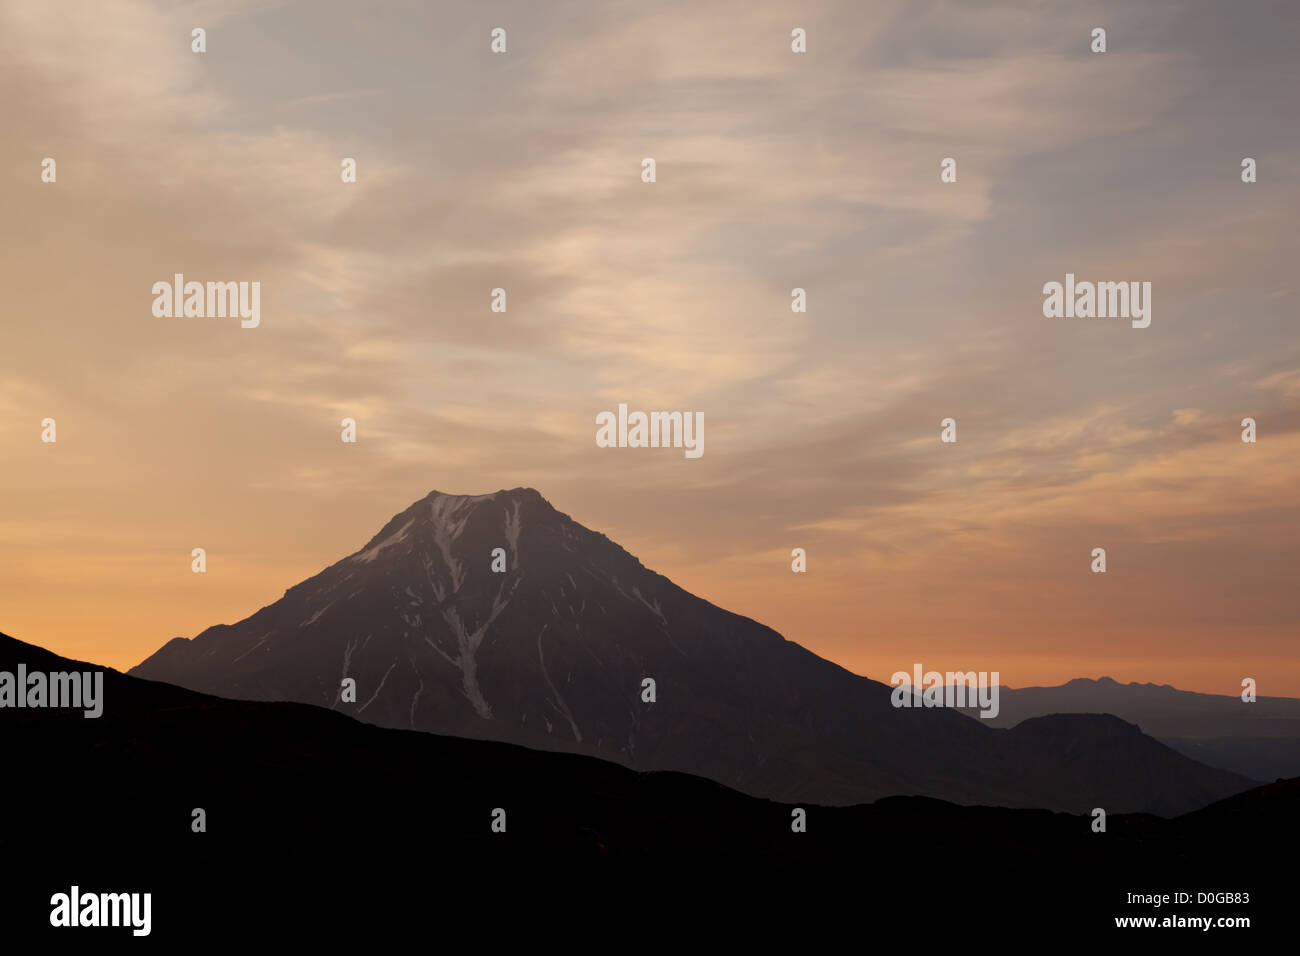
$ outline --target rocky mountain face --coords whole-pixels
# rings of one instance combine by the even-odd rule
[[[951,709],[893,708],[888,687],[828,662],[759,623],[709,604],[654,572],[613,542],[557,511],[532,489],[473,496],[432,493],[394,517],[364,548],[287,591],[282,599],[234,625],[217,625],[189,640],[176,638],[129,673],[235,699],[295,701],[329,707],[373,724],[594,754],[643,770],[678,770],[706,776],[755,796],[845,805],[898,794],[927,795],[963,803],[1171,814],[1193,809],[1250,786],[1247,779],[1197,764],[1112,716],[1057,715],[1007,730],[992,729]],[[355,702],[340,698],[344,679],[356,681]],[[654,680],[655,701],[643,700],[646,678]]]

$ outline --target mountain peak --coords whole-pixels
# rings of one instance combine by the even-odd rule
[[[518,487],[484,494],[457,494],[434,490],[392,517],[351,559],[367,562],[377,559],[383,551],[386,557],[396,557],[431,546],[441,554],[443,563],[450,564],[449,547],[469,531],[476,542],[487,546],[486,555],[495,547],[509,545],[512,554],[516,548],[520,528],[525,517],[532,524],[559,513],[533,488]],[[408,539],[412,540],[414,548],[394,548]]]
[[[496,739],[529,746],[591,752],[643,769],[696,772],[763,797],[847,804],[899,792],[990,803],[1019,800],[1013,783],[987,771],[990,759],[1035,766],[1042,784],[1037,798],[1055,809],[1075,806],[1080,791],[1075,769],[1063,764],[1064,740],[1086,717],[1044,724],[1040,735],[1003,736],[950,709],[916,711],[892,707],[890,689],[824,660],[760,624],[707,603],[649,569],[614,541],[556,510],[531,487],[473,495],[431,492],[391,519],[365,547],[288,590],[282,599],[232,626],[212,627],[189,642],[171,642],[131,673],[229,697],[314,703],[381,726]],[[1237,782],[1186,761],[1156,774],[1134,774],[1125,760],[1108,759],[1114,778],[1092,786],[1103,806],[1176,810],[1231,791]],[[1114,730],[1082,734],[1089,752],[1110,746]],[[1133,737],[1121,735],[1121,747],[1134,751]]]
[[[511,500],[522,500],[545,501],[544,497],[534,488],[521,486],[510,489],[501,489],[497,491],[485,494],[460,494],[445,492],[435,489],[429,492],[421,501],[449,500],[460,502],[482,502],[493,501],[501,497]]]
[[[1061,686],[1075,689],[1086,688],[1112,687],[1119,686],[1118,683],[1108,676],[1103,676],[1099,678],[1092,678],[1080,677],[1071,679]]]

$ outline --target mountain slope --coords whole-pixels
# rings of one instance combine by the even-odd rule
[[[1140,726],[1144,732],[1195,760],[1260,780],[1300,776],[1300,700],[1265,696],[1247,704],[1237,696],[1203,694],[1150,683],[1119,683],[1106,676],[1096,680],[1079,678],[1055,687],[1002,688],[999,717],[986,722],[996,727],[1010,728],[1027,719],[1058,713],[1108,713]],[[966,709],[968,715],[977,717],[977,711]]]
[[[224,696],[258,700],[293,700],[337,709],[381,726],[413,729],[598,754],[640,769],[685,771],[714,779],[748,793],[778,799],[846,805],[894,794],[918,794],[963,802],[1078,810],[1181,812],[1247,787],[1250,781],[1196,763],[1102,718],[1076,717],[1053,725],[1080,747],[1045,746],[1033,731],[994,731],[946,709],[894,709],[886,686],[847,672],[751,620],[710,605],[649,570],[615,543],[558,512],[531,488],[475,496],[432,493],[393,518],[363,549],[287,591],[282,599],[235,625],[212,627],[192,640],[173,640],[130,673]],[[356,703],[339,700],[342,679],[356,679]],[[657,701],[642,702],[642,679],[656,681]],[[493,572],[494,550],[505,559],[505,572]]]

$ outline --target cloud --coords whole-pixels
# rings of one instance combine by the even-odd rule
[[[1292,7],[1131,5],[1025,13],[1022,4],[906,3],[577,3],[459,6],[245,3],[178,7],[124,1],[109,19],[95,5],[28,3],[0,7],[0,94],[10,106],[0,170],[6,189],[8,319],[0,335],[0,439],[10,466],[0,491],[39,517],[23,525],[31,562],[64,560],[39,542],[80,524],[116,529],[121,551],[218,531],[291,570],[326,563],[432,486],[484,491],[530,484],[676,578],[843,651],[868,611],[891,622],[900,641],[960,626],[961,610],[1057,569],[1103,529],[1138,548],[1189,547],[1202,592],[1213,593],[1211,547],[1244,568],[1297,519],[1283,475],[1294,474],[1300,365],[1292,314],[1297,144],[1286,93],[1300,18]],[[594,414],[619,404],[704,411],[709,441],[700,461],[596,449]],[[1153,282],[1153,326],[1043,319],[1041,285],[1066,274]],[[174,274],[262,282],[263,326],[151,317],[149,286]],[[131,654],[183,628],[149,615],[146,596],[97,557],[86,570],[105,594],[121,593],[114,640],[149,619]],[[800,595],[762,576],[799,538],[821,574]],[[1021,617],[987,616],[1021,635],[1057,620],[1051,611],[1002,597]],[[1170,620],[1180,619],[1179,572],[1150,571]],[[1062,576],[1052,599],[1077,610],[1092,600],[1088,582]],[[1269,617],[1287,606],[1264,573],[1248,588]],[[1085,39],[1098,16],[1109,26],[1111,53],[1090,55]],[[928,602],[936,574],[981,584]],[[34,441],[45,414],[59,416],[58,448]],[[488,52],[488,29],[508,26],[510,54]],[[1261,443],[1241,446],[1238,421],[1257,417]],[[356,417],[362,442],[343,447],[338,421]],[[1260,160],[1260,183],[1239,182],[1243,155]],[[958,419],[958,445],[938,443],[939,420]],[[58,159],[58,185],[39,183],[40,158]],[[190,53],[189,30],[208,28],[209,53]],[[808,29],[809,53],[789,53],[794,25]],[[342,157],[358,159],[359,183],[339,182]],[[958,159],[958,183],[938,182],[943,157]],[[811,593],[825,605],[814,623],[798,617]],[[657,158],[659,182],[640,182],[642,157]],[[794,286],[808,290],[808,314],[789,311]],[[508,312],[488,311],[494,287],[508,289]],[[93,556],[113,551],[97,531],[84,545]]]

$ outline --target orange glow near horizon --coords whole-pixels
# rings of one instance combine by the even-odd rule
[[[789,54],[787,13],[706,4],[596,11],[574,24],[534,3],[513,11],[510,61],[449,37],[487,36],[473,7],[240,4],[210,19],[220,50],[190,53],[191,12],[129,0],[106,19],[60,3],[0,7],[0,97],[8,108],[0,167],[5,255],[0,262],[0,630],[67,656],[126,670],[172,639],[243,619],[365,543],[390,517],[433,490],[477,494],[526,485],[695,595],[760,622],[849,670],[881,680],[910,667],[995,671],[1012,687],[1104,676],[1230,696],[1251,676],[1263,696],[1300,696],[1300,342],[1295,335],[1299,130],[1276,119],[1293,113],[1294,50],[1250,47],[1250,56],[1215,57],[1239,17],[1147,27],[1103,58],[1088,53],[1089,10],[1059,10],[1039,24],[1013,10],[903,4],[801,4],[811,52]],[[1152,323],[1044,317],[1042,286],[1065,276],[1153,284]],[[597,448],[594,416],[619,406],[702,412],[706,450]],[[197,281],[260,281],[262,322],[153,315],[151,285],[179,272]],[[1259,182],[1240,182],[1242,155],[1259,158]],[[940,183],[940,160],[957,157],[958,181]],[[208,573],[190,573],[192,548],[207,549]],[[358,443],[340,442],[342,418],[358,422]],[[1095,547],[1107,549],[1107,574],[1088,570]],[[790,572],[794,547],[807,549],[808,573]],[[57,182],[41,182],[41,158],[57,159]],[[342,158],[357,158],[358,181],[341,182]],[[640,181],[644,156],[657,158],[657,182]],[[959,441],[940,442],[940,422],[952,416]],[[1258,421],[1258,442],[1240,440],[1244,417]],[[508,311],[491,311],[494,288],[508,289]],[[45,418],[57,420],[57,443],[40,441]],[[806,289],[808,311],[792,312],[792,289]]]

